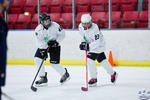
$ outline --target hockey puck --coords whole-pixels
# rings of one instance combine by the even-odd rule
[[[84,91],[88,91],[88,88],[84,87],[81,87],[81,90]]]

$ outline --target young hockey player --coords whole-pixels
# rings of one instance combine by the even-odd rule
[[[105,48],[105,43],[104,38],[101,32],[96,24],[92,22],[91,16],[88,14],[83,14],[81,17],[81,23],[79,25],[79,32],[81,36],[81,41],[82,41],[79,47],[80,47],[80,50],[86,50],[88,54],[87,55],[87,65],[89,69],[91,79],[90,79],[88,83],[90,87],[91,86],[96,86],[97,84],[97,71],[96,64],[93,62],[96,60],[100,63],[111,77],[111,82],[114,83],[115,83],[117,76],[117,74],[112,68],[106,57],[105,52],[104,54]]]
[[[42,60],[47,58],[49,56],[47,55],[48,53],[50,57],[50,61],[52,68],[54,68],[61,76],[60,83],[63,83],[69,79],[70,77],[69,73],[68,73],[66,68],[63,68],[61,64],[60,63],[60,53],[61,49],[60,42],[64,39],[65,35],[65,31],[55,22],[51,21],[51,20],[50,16],[46,13],[44,13],[40,15],[40,24],[36,27],[35,31],[37,47],[38,48],[35,54],[34,61],[37,67],[38,68],[39,68],[41,63],[42,63]],[[43,64],[42,66],[39,73],[40,79],[35,82],[36,85],[39,86],[47,84],[48,81],[47,76],[47,71],[46,73]]]

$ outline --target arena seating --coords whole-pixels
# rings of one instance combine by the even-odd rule
[[[77,3],[76,7],[77,5],[77,10],[78,14],[80,12],[89,12],[90,10],[89,11],[90,7],[90,0],[76,0],[76,5]]]
[[[112,14],[112,28],[120,28],[121,16],[121,12],[119,11],[113,11]],[[109,22],[108,18],[109,20],[109,12],[106,13],[105,27],[106,28],[108,28]]]
[[[139,20],[137,27],[140,28],[147,28],[148,26],[148,11],[141,11],[139,14],[139,18],[138,22]]]
[[[63,7],[63,12],[66,13],[72,13],[72,0],[64,0]]]
[[[10,29],[14,29],[16,27],[14,27],[16,22],[18,18],[18,14],[8,14],[8,26]]]
[[[136,28],[136,24],[137,26],[139,12],[137,11],[126,11],[125,13],[124,11],[123,17],[121,23],[121,27],[124,28]]]
[[[9,8],[10,8],[10,12],[16,14],[23,13],[24,9],[24,5],[26,1],[27,0],[13,0],[13,1]]]
[[[92,21],[96,23],[100,28],[105,28],[105,27],[106,13],[104,12],[94,12],[90,15],[92,16]]]
[[[15,29],[30,29],[31,17],[31,15],[28,15],[20,14],[19,13],[18,18],[15,25]]]
[[[133,11],[137,10],[137,4],[138,0],[120,0],[120,3],[121,7],[120,8],[122,12],[127,11]]]
[[[105,10],[105,0],[91,0],[91,12],[104,12]]]
[[[36,9],[35,9],[37,6],[37,0],[26,0],[26,2],[24,6],[24,12],[30,12],[32,16],[36,11]]]
[[[59,23],[60,23],[61,13],[50,13],[51,19],[56,22]]]
[[[60,24],[63,28],[68,29],[72,28],[72,13],[62,13],[60,21]]]
[[[120,4],[121,6],[120,1],[121,0],[112,0],[112,11],[119,11],[120,9]],[[105,8],[105,11],[108,11],[109,4],[108,0],[106,0],[105,6],[106,4]]]
[[[51,0],[40,0],[41,7],[40,5],[40,7],[41,13],[45,13],[44,12],[50,13],[50,9],[49,8],[51,4]],[[36,9],[37,9],[37,8],[36,7]]]
[[[112,0],[112,28],[147,28],[148,26],[148,0],[144,0],[143,5],[143,10],[141,11],[137,11],[138,4],[138,0]],[[8,18],[9,28],[12,29],[34,29],[38,23],[37,8],[37,0],[13,0],[13,1],[10,6],[8,12]],[[85,13],[90,13],[93,19],[93,22],[97,23],[100,28],[108,28],[108,4],[109,6],[108,0],[76,0],[76,27],[77,28],[80,22],[81,15]],[[40,0],[41,7],[41,13],[45,12],[49,13],[53,21],[55,21],[60,24],[61,24],[63,28],[72,28],[72,0]],[[24,19],[24,17],[28,19],[28,21],[22,22],[20,21],[23,16]],[[29,12],[26,15],[25,12]],[[30,24],[27,27],[26,24]],[[14,21],[11,20],[14,19]]]
[[[51,13],[61,13],[62,12],[62,8],[63,0],[52,0],[51,3],[51,5],[49,7]]]
[[[31,22],[31,29],[35,29],[38,24],[38,14],[34,14],[32,19]]]
[[[148,0],[145,0],[144,7],[143,5],[144,9],[144,10],[148,10]]]

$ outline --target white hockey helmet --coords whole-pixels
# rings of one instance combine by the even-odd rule
[[[89,14],[83,14],[81,17],[81,23],[91,23],[92,18],[91,17]]]

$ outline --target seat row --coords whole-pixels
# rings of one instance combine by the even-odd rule
[[[42,14],[43,12],[52,13],[72,13],[72,0],[40,0],[41,7],[40,5],[41,10]],[[108,11],[108,1],[110,0],[75,0],[76,2],[76,11],[77,13],[82,12],[101,12]],[[13,0],[9,8],[9,13],[17,13],[17,14],[26,12],[30,12],[32,14],[37,13],[37,0]],[[112,10],[115,11],[123,11],[121,12],[128,11],[133,11],[137,10],[138,0],[112,0]],[[148,10],[148,0],[145,0],[143,3],[143,9]]]
[[[112,28],[147,28],[148,26],[148,11],[140,11],[142,12],[134,11],[129,11],[122,13],[118,11],[113,11],[112,14]],[[10,29],[35,29],[35,28],[38,24],[38,14],[34,14],[33,16],[29,15],[19,14],[9,14],[8,17],[8,24]],[[108,28],[109,14],[108,12],[92,12],[94,13],[86,12],[81,12],[76,15],[76,28],[77,28],[80,22],[81,15],[87,13],[91,15],[92,17],[92,21],[96,23],[97,23],[100,28]],[[72,13],[50,13],[51,19],[56,22],[60,24],[63,28],[67,29],[71,29],[72,27]]]

